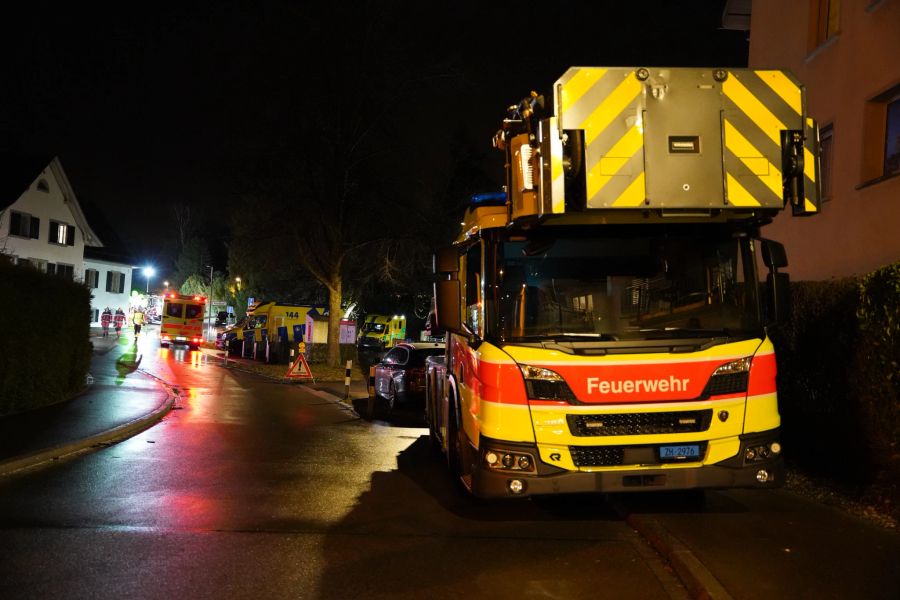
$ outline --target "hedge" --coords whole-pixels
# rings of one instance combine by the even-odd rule
[[[789,319],[771,332],[777,350],[779,397],[786,457],[806,472],[829,477],[851,486],[865,486],[885,479],[900,480],[900,354],[900,265],[900,261],[860,278],[847,278],[823,282],[791,282],[792,305]]]
[[[83,284],[48,275],[31,268],[10,265],[5,260],[0,263],[0,358],[0,415],[14,414],[57,403],[68,399],[84,389],[92,352],[90,340],[90,292]]]

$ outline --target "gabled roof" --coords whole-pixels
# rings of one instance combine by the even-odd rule
[[[72,187],[58,157],[49,158],[45,156],[0,153],[0,210],[6,209],[18,200],[39,177],[44,170],[49,168],[62,189],[63,197],[77,225],[84,235],[85,245],[89,247],[102,247],[103,244],[89,224],[83,212]]]
[[[0,210],[6,209],[18,200],[53,159],[53,156],[46,156],[13,154],[0,152]]]

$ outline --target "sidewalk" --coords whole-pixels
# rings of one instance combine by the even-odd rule
[[[92,381],[81,394],[67,401],[27,413],[0,418],[0,476],[6,475],[77,455],[96,447],[113,443],[130,437],[149,427],[161,419],[173,405],[176,396],[162,383],[138,371],[129,352],[131,337],[124,335],[118,340],[113,333],[108,339],[92,335],[91,341],[94,346],[88,380]]]

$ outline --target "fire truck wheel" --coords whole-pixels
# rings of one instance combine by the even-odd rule
[[[465,433],[460,429],[458,419],[458,403],[454,400],[450,407],[448,418],[448,465],[455,481],[468,490],[468,486],[463,482],[469,474],[467,467],[466,454],[466,446]]]

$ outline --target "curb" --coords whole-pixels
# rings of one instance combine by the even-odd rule
[[[692,599],[699,600],[733,600],[733,598],[715,577],[685,545],[668,531],[655,519],[629,513],[618,501],[611,499],[610,504],[618,515],[631,527],[648,542],[651,546],[672,568]]]
[[[95,435],[47,449],[0,462],[0,477],[39,467],[49,462],[64,460],[90,451],[96,448],[112,444],[133,436],[149,428],[163,418],[171,409],[178,396],[169,386],[164,384],[168,392],[166,400],[148,414]]]

